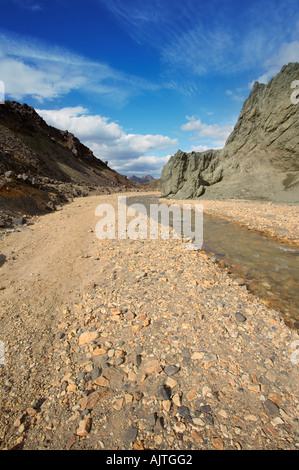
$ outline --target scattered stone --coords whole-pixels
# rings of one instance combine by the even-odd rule
[[[237,322],[242,323],[246,321],[246,317],[241,313],[240,312],[236,312],[235,314],[235,318]]]
[[[79,345],[81,346],[93,342],[91,341],[95,341],[99,336],[98,332],[94,331],[95,332],[91,332],[87,331],[87,332],[82,333],[79,338]]]
[[[280,425],[284,425],[284,421],[278,416],[276,417],[272,420],[271,419],[271,424],[275,427]]]
[[[97,367],[93,369],[92,368],[91,375],[92,380],[96,380],[101,374],[101,369]]]
[[[184,423],[182,422],[176,422],[174,426],[174,430],[175,432],[180,434],[185,432],[186,431],[186,427]]]
[[[96,384],[103,387],[109,387],[110,383],[108,379],[103,376],[100,377],[95,380],[95,382]]]
[[[209,413],[206,413],[204,416],[204,418],[205,422],[209,425],[214,425],[214,420],[213,416]]]
[[[270,416],[275,416],[279,415],[279,408],[272,400],[268,399],[264,402],[264,406],[266,413]]]
[[[78,439],[78,435],[74,434],[72,434],[68,441],[66,445],[66,450],[71,450],[71,449],[75,443],[76,443]]]
[[[224,410],[220,410],[219,413],[220,416],[226,419],[228,418],[228,413]]]
[[[167,377],[166,381],[166,385],[172,389],[172,388],[176,387],[176,386],[178,382],[171,377]]]
[[[172,398],[172,401],[175,405],[179,407],[182,404],[181,397],[179,394],[175,394]]]
[[[136,440],[138,433],[138,429],[135,425],[131,425],[124,434],[123,438],[123,442],[125,446],[129,446],[131,444]]]
[[[114,402],[113,408],[118,411],[120,411],[122,408],[124,400],[123,398],[118,398],[120,399],[116,399],[115,404]]]
[[[203,439],[194,429],[191,433],[191,437],[193,438],[196,443],[201,444],[203,443]]]
[[[157,390],[158,395],[160,395],[163,399],[164,400],[169,400],[171,398],[171,394],[172,394],[171,390],[168,386],[164,385],[160,386],[159,386]]]
[[[178,410],[178,414],[183,418],[187,420],[186,421],[190,422],[192,421],[192,417],[191,417],[189,408],[185,406],[181,405],[183,406],[179,406]]]
[[[87,418],[80,421],[76,434],[81,437],[84,437],[88,435],[90,431],[92,422],[91,418]]]
[[[179,367],[174,365],[169,365],[171,366],[167,366],[164,370],[165,373],[169,376],[171,376],[177,373],[177,371],[178,373],[180,369]]]
[[[158,360],[153,360],[148,362],[147,362],[145,366],[145,372],[149,374],[158,375],[162,370],[160,363]]]
[[[127,240],[105,240],[92,243],[87,263],[99,258],[102,272],[97,272],[97,284],[85,290],[79,303],[57,309],[56,327],[43,315],[45,326],[36,321],[34,309],[22,304],[22,312],[17,311],[9,317],[15,328],[7,328],[4,320],[1,340],[8,345],[6,352],[10,366],[9,373],[4,366],[0,394],[4,394],[7,405],[2,419],[16,421],[16,427],[4,437],[11,447],[21,438],[25,448],[58,448],[111,449],[115,450],[164,448],[183,451],[187,449],[224,449],[226,442],[229,449],[296,449],[295,434],[297,398],[295,394],[296,368],[291,361],[292,343],[298,336],[281,322],[274,311],[269,311],[259,300],[238,287],[228,274],[198,252],[185,251],[182,242]],[[41,340],[38,351],[42,351],[45,331],[51,331],[51,347],[38,359],[34,346],[33,327],[37,327]],[[22,389],[26,413],[18,402],[19,386],[25,379],[29,386]],[[141,282],[135,283],[135,272],[148,272]],[[238,321],[234,316],[242,311],[250,321]],[[15,312],[7,296],[4,311]],[[44,383],[39,370],[47,371]],[[40,378],[44,387],[34,388]],[[142,325],[135,335],[133,325]],[[10,370],[19,371],[20,380]],[[9,260],[14,253],[6,249]],[[87,424],[92,419],[92,431]],[[165,277],[168,282],[158,282]],[[17,367],[21,362],[26,368]],[[33,397],[37,400],[33,408]],[[146,319],[151,322],[145,327]]]
[[[219,450],[223,450],[224,448],[224,443],[222,439],[218,437],[213,437],[212,440],[212,445],[213,445],[215,449]]]

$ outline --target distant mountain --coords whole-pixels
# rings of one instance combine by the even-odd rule
[[[75,197],[95,193],[107,192],[134,187],[134,183],[128,180],[126,176],[121,175],[108,167],[107,163],[95,157],[92,151],[84,145],[70,132],[59,130],[47,124],[32,107],[12,101],[5,101],[0,107],[0,214],[19,213],[35,214],[50,209],[55,210],[55,206]]]
[[[156,179],[151,176],[152,175],[147,175],[142,177],[138,177],[134,175],[128,178],[131,182],[139,184],[142,184],[147,183]]]
[[[231,135],[227,139],[225,147],[221,150],[209,150],[200,153],[194,152],[190,153],[179,151],[169,159],[162,172],[162,197],[181,199],[195,199],[203,196],[212,199],[234,198],[249,199],[257,199],[281,202],[299,202],[299,117],[298,88],[294,90],[299,77],[299,63],[288,63],[267,85],[256,82],[248,98],[244,103],[238,120]]]

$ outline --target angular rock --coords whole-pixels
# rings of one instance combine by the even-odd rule
[[[268,399],[264,402],[264,406],[266,413],[270,416],[275,416],[279,415],[279,408],[272,400]]]
[[[88,435],[89,434],[92,422],[91,418],[87,418],[85,419],[80,421],[76,434],[81,437],[84,437]]]
[[[84,345],[90,343],[95,340],[99,337],[99,333],[95,331],[94,332],[90,332],[89,331],[82,333],[79,338],[79,345]]]
[[[174,365],[170,365],[170,366],[165,367],[164,372],[169,376],[171,376],[177,373],[180,369],[180,368]]]

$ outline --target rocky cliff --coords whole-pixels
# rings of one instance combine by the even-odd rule
[[[203,196],[207,198],[236,198],[269,200],[281,202],[299,202],[299,104],[292,103],[291,96],[294,91],[291,87],[292,82],[299,79],[299,63],[290,63],[281,70],[267,85],[256,82],[248,98],[244,103],[238,120],[233,131],[227,140],[225,146],[222,150],[211,150],[199,153],[194,152],[186,153],[179,150],[168,162],[162,170],[162,197],[178,199],[198,198]]]
[[[53,210],[56,206],[77,196],[84,196],[91,193],[115,190],[127,189],[136,186],[131,181],[108,167],[106,163],[95,157],[90,149],[85,146],[71,132],[59,130],[49,125],[35,112],[34,108],[15,102],[8,101],[0,105],[0,216],[6,220],[9,215],[21,213],[34,214],[48,210]]]

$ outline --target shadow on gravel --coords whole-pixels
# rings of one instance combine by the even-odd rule
[[[0,254],[0,267],[4,266],[3,265],[6,261],[6,256],[2,254]]]

